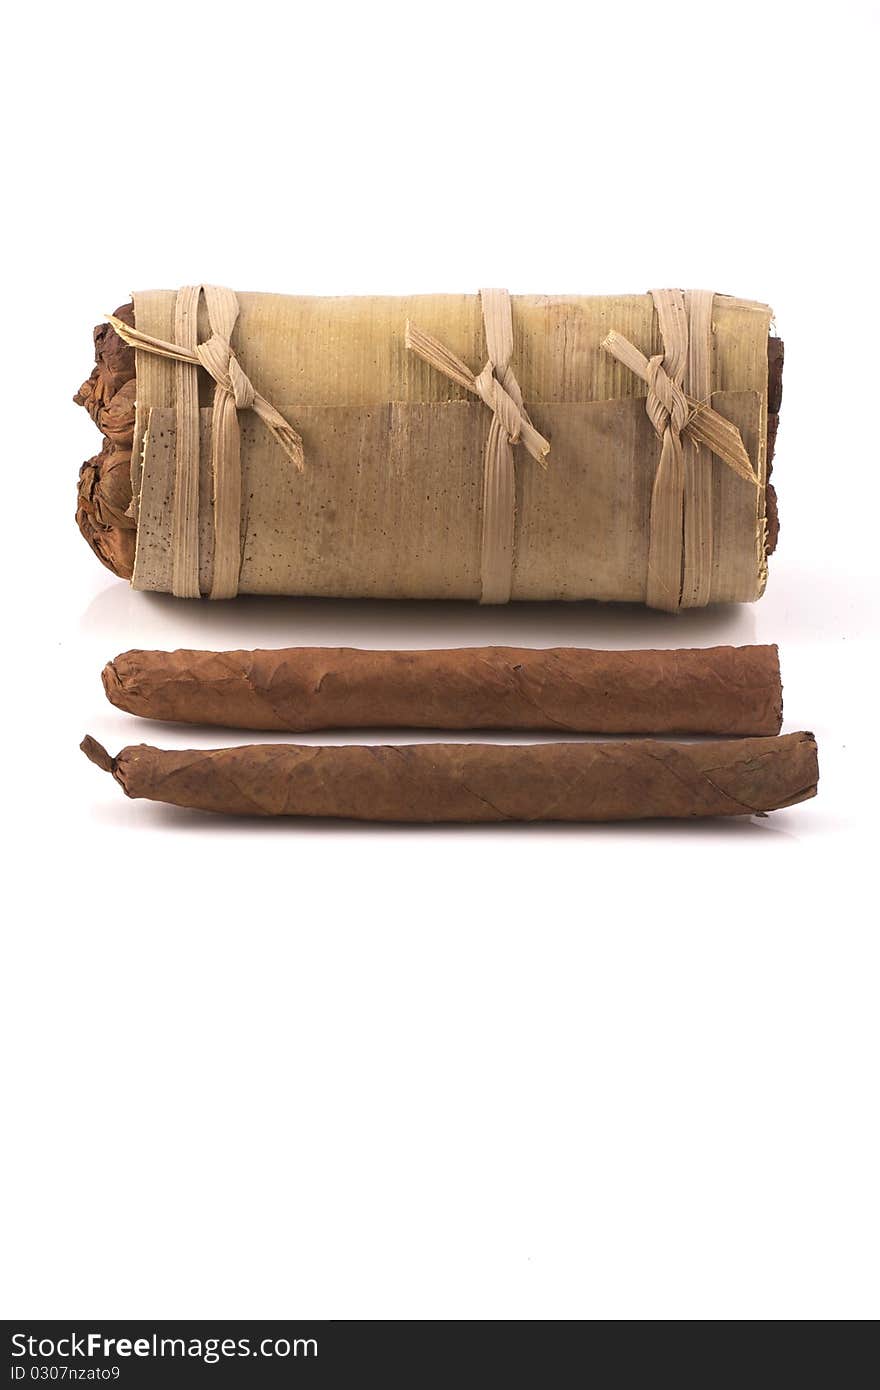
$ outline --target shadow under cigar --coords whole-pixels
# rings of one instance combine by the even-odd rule
[[[503,837],[605,839],[617,836],[656,842],[657,837],[680,838],[682,846],[694,840],[768,837],[796,842],[804,837],[804,831],[818,829],[798,806],[795,814],[778,810],[765,817],[717,817],[584,823],[542,821],[532,822],[421,824],[318,818],[229,816],[171,806],[139,799],[117,808],[108,804],[94,806],[91,813],[95,820],[118,827],[126,819],[130,819],[133,828],[218,837],[247,835],[330,835],[342,838],[370,836],[427,837],[433,835],[445,838],[463,836]]]
[[[570,743],[625,743],[656,741],[695,744],[722,741],[725,735],[684,733],[633,733],[613,734],[547,729],[445,729],[433,727],[340,727],[313,731],[243,730],[233,726],[150,720],[121,712],[120,734],[114,732],[110,740],[120,745],[147,744],[165,748],[172,730],[175,745],[204,750],[281,743],[313,746],[396,745],[439,743],[464,743],[510,745]]]
[[[470,602],[355,599],[241,597],[216,603],[134,591],[120,581],[106,587],[91,603],[82,618],[82,629],[92,635],[106,635],[111,644],[120,630],[127,634],[126,645],[167,649],[182,647],[225,649],[307,645],[418,648],[482,645],[638,647],[666,648],[720,644],[745,645],[755,640],[755,616],[752,606],[728,605],[669,614],[634,604],[533,602],[484,607]]]

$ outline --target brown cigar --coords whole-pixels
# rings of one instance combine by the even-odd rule
[[[326,817],[398,822],[606,821],[762,814],[814,796],[818,778],[817,751],[813,735],[803,732],[777,737],[680,744],[653,741],[508,745],[422,743],[402,746],[346,746],[258,745],[212,750],[166,751],[143,745],[124,748],[115,759],[88,735],[80,746],[90,759],[113,775],[128,795],[196,809],[236,815]]]
[[[778,733],[783,711],[778,651],[774,645],[662,651],[610,651],[489,647],[430,651],[376,651],[324,648],[224,652],[176,651],[129,651],[115,658],[102,672],[107,697],[119,708],[150,719],[268,731],[305,732],[338,728],[404,728],[546,730],[616,734],[674,734],[762,735]]]

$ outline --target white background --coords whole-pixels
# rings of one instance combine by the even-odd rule
[[[863,1318],[877,1315],[878,1200],[875,640],[877,567],[876,6],[565,4],[535,6],[134,6],[12,10],[3,91],[11,204],[4,270],[5,771],[8,910],[4,930],[3,1313],[7,1316],[659,1318]],[[595,293],[699,285],[773,303],[786,345],[785,397],[776,466],[783,530],[765,599],[751,608],[670,616],[625,608],[436,606],[283,601],[199,605],[134,593],[99,566],[73,525],[76,468],[98,445],[97,431],[69,398],[91,367],[90,327],[137,288],[208,280],[243,288],[319,294],[476,290]],[[416,829],[224,823],[125,799],[76,749],[86,729],[109,744],[216,745],[235,736],[142,724],[106,705],[98,676],[104,661],[129,646],[431,645],[507,641],[628,647],[779,641],[789,730],[814,729],[822,761],[819,799],[761,821],[685,825]]]

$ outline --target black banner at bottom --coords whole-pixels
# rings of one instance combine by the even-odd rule
[[[532,1370],[537,1384],[551,1383],[554,1365],[570,1373],[577,1365],[582,1333],[576,1323],[473,1322],[457,1323],[402,1321],[170,1321],[81,1319],[72,1321],[24,1320],[4,1322],[5,1365],[0,1370],[0,1386],[119,1386],[119,1390],[168,1386],[204,1387],[297,1385],[308,1386],[356,1386],[368,1380],[387,1386],[419,1384],[423,1375],[447,1372],[455,1377],[482,1372],[494,1377],[507,1371],[515,1372],[517,1383],[530,1383]]]

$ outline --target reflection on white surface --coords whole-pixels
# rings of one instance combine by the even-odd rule
[[[792,810],[776,812],[764,817],[719,817],[688,821],[660,819],[612,823],[512,822],[486,824],[412,824],[315,818],[224,816],[141,800],[129,803],[123,808],[136,829],[224,839],[266,834],[295,838],[302,834],[355,840],[365,836],[427,842],[437,836],[439,850],[443,842],[474,837],[491,841],[513,836],[532,841],[562,837],[568,841],[582,841],[586,850],[592,843],[621,838],[630,841],[634,849],[657,840],[721,844],[739,838],[753,842],[762,836],[796,843],[802,828]],[[94,806],[89,819],[103,831],[121,828],[120,817],[108,800]]]
[[[571,603],[519,603],[484,607],[476,603],[448,602],[241,597],[219,602],[188,600],[132,590],[126,581],[110,578],[86,606],[80,621],[81,633],[133,646],[224,648],[299,645],[345,645],[415,647],[494,644],[603,646],[607,648],[701,646],[763,642],[793,643],[823,636],[836,640],[877,636],[878,614],[874,581],[868,574],[860,585],[849,574],[795,572],[773,558],[766,595],[755,604],[717,606],[668,614],[633,604]]]
[[[755,606],[729,606],[685,611],[679,615],[651,611],[639,605],[588,603],[513,603],[502,606],[482,606],[476,603],[249,597],[218,602],[177,599],[169,595],[135,592],[123,581],[112,582],[93,599],[82,617],[82,631],[92,636],[104,635],[130,646],[225,648],[310,645],[417,648],[464,645],[599,646],[614,648],[670,647],[749,643],[755,640]]]

